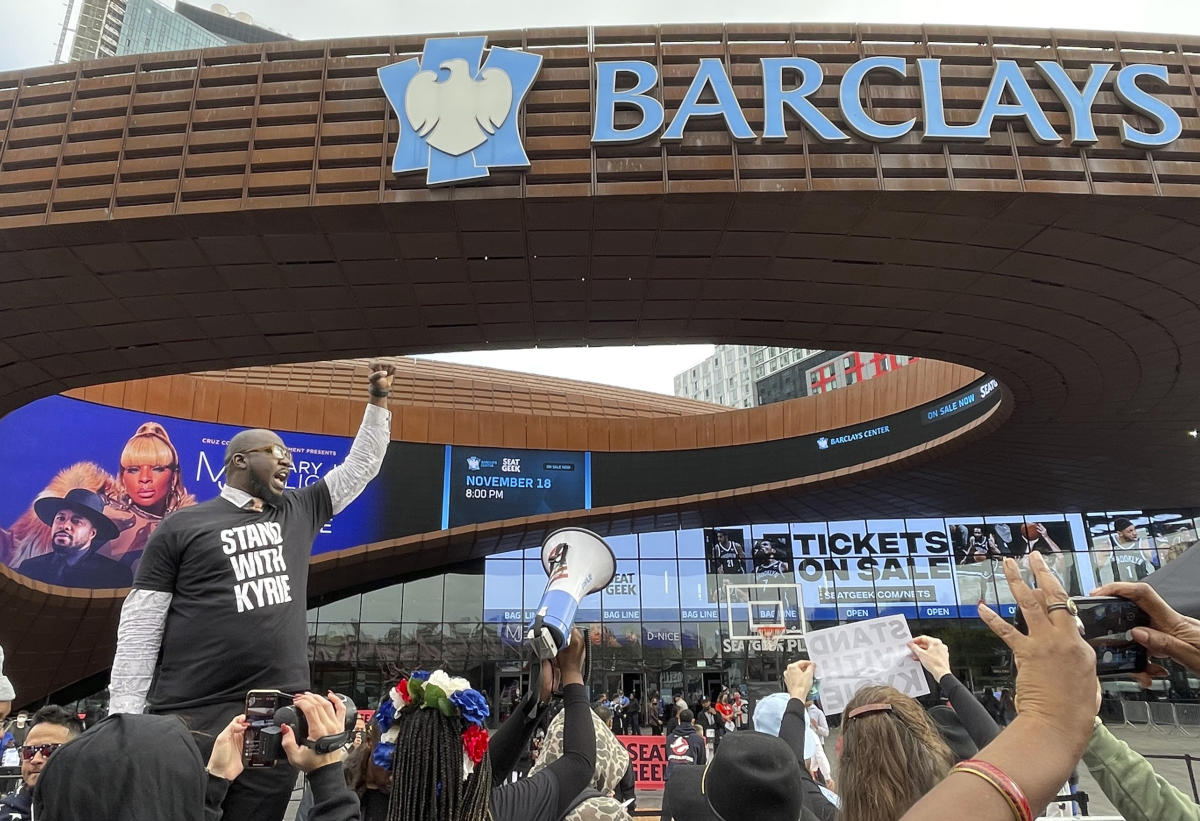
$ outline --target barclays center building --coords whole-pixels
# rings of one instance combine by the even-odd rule
[[[1008,658],[975,616],[979,601],[1014,613],[998,562],[1041,552],[1071,592],[1086,593],[1106,579],[1160,578],[1193,561],[1200,503],[1195,408],[1200,406],[1200,84],[1200,39],[1105,32],[859,24],[740,24],[538,28],[442,37],[407,35],[236,45],[0,72],[0,637],[9,674],[26,704],[93,694],[107,683],[120,607],[146,543],[165,516],[220,492],[224,446],[239,428],[271,427],[296,455],[292,487],[314,483],[344,458],[361,414],[367,357],[395,357],[391,439],[381,475],[318,535],[308,569],[308,625],[314,680],[368,703],[403,670],[440,664],[470,676],[499,703],[522,686],[523,633],[547,582],[538,551],[553,530],[578,525],[602,535],[617,557],[613,581],[580,604],[579,623],[590,626],[594,690],[710,692],[720,685],[773,680],[809,630],[895,613],[950,644],[956,673],[977,688],[1012,681]],[[743,409],[563,380],[402,358],[451,351],[688,342],[873,351],[914,357],[905,368],[829,393]],[[33,502],[78,488],[96,493],[119,534],[99,550],[107,578],[40,578],[37,560],[52,548]],[[479,103],[469,115],[440,119],[451,83]],[[158,478],[140,491],[130,469],[148,462]],[[1190,681],[1164,683],[1162,695],[1189,697]]]

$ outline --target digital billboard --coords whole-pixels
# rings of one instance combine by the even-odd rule
[[[745,486],[801,476],[895,452],[958,427],[994,407],[1000,395],[996,381],[984,378],[953,396],[867,424],[788,439],[721,448],[641,453],[601,453],[391,442],[381,472],[359,499],[325,527],[314,544],[314,554],[467,524],[592,508]],[[55,395],[24,406],[1,419],[0,561],[25,576],[67,587],[128,587],[149,537],[163,517],[180,508],[215,497],[222,487],[224,446],[241,427],[148,414]],[[902,579],[914,580],[910,601],[898,594],[897,604],[943,603],[952,532],[944,528],[936,538],[923,532],[919,548],[907,529],[868,536],[851,528],[811,537],[785,527],[749,534],[733,528],[708,531],[703,583],[694,586],[695,568],[680,568],[680,581],[703,591],[688,607],[711,611],[719,600],[717,576],[785,580],[799,577],[819,587],[822,607],[847,608],[857,586],[894,586]],[[85,561],[64,574],[61,553],[55,555],[50,510],[72,491],[84,494],[98,533]],[[295,456],[288,487],[311,485],[346,458],[351,438],[280,431]],[[597,608],[629,614],[632,622],[656,613],[677,612],[680,605],[631,605],[629,593],[613,588]],[[835,595],[814,574],[837,579],[841,593]],[[1115,555],[1123,561],[1131,554],[1119,545]],[[51,563],[58,569],[51,578],[42,572]],[[45,496],[40,513],[33,503]]]
[[[29,577],[73,587],[124,587],[130,584],[149,537],[166,514],[217,496],[223,484],[225,446],[240,427],[160,416],[104,406],[55,395],[24,406],[0,419],[0,526],[0,562]],[[373,482],[351,506],[333,518],[322,530],[313,544],[315,554],[375,541],[381,537],[379,512],[385,495],[380,484]],[[52,530],[53,516],[46,514],[71,492],[98,529],[90,545],[80,545],[78,572],[59,573],[54,579],[42,577],[59,536]],[[297,488],[316,482],[344,459],[352,441],[347,437],[280,432],[294,456],[294,468],[286,487]]]
[[[590,508],[590,452],[578,452],[458,446],[447,445],[442,528],[472,523]]]
[[[624,625],[703,622],[723,624],[729,620],[760,623],[776,615],[788,628],[815,622],[849,621],[899,613],[911,619],[976,618],[978,603],[984,602],[1008,618],[1017,609],[1003,573],[1002,559],[1015,558],[1023,576],[1030,579],[1028,556],[1037,551],[1072,594],[1085,594],[1101,582],[1084,518],[1077,514],[1047,513],[1026,515],[884,519],[740,525],[609,537],[617,559],[617,572],[610,586],[580,602],[579,620],[604,623],[619,642],[632,641],[637,631]],[[484,619],[493,622],[528,621],[546,582],[539,560],[519,553],[490,556],[485,565]],[[1195,534],[1176,521],[1173,533]],[[666,628],[649,628],[659,642]]]

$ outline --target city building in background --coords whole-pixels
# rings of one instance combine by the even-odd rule
[[[710,357],[674,377],[674,392],[676,396],[711,402],[729,407],[746,408],[755,406],[755,381],[820,352],[816,350],[766,346],[718,345]]]
[[[674,376],[674,392],[676,396],[711,402],[733,408],[747,408],[826,392],[867,380],[905,365],[916,358],[900,355],[853,351],[838,351],[770,346],[718,345],[711,357]]]
[[[70,54],[73,61],[85,60],[116,55],[127,4],[125,0],[83,0],[79,18],[75,25],[75,34]],[[70,10],[64,24],[64,30],[70,27]]]
[[[754,405],[764,405],[785,400],[824,393],[858,383],[895,370],[915,361],[916,357],[882,353],[854,351],[817,351],[785,367],[775,369],[754,382]]]
[[[70,54],[72,60],[84,60],[121,55],[183,50],[237,44],[291,40],[288,36],[255,24],[252,18],[244,12],[232,13],[223,5],[214,3],[210,11],[178,1],[171,9],[156,0],[83,0]],[[69,16],[63,25],[69,28]]]

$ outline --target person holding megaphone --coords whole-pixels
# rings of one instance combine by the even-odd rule
[[[389,821],[558,821],[582,799],[595,771],[597,754],[595,730],[585,684],[586,639],[572,624],[581,599],[607,586],[615,574],[615,559],[609,546],[596,534],[574,527],[551,532],[542,547],[542,561],[549,581],[527,636],[530,661],[530,688],[515,710],[490,739],[481,726],[490,713],[485,699],[466,682],[443,671],[416,672],[393,689],[374,717],[385,733],[373,756],[375,763],[391,770],[393,778],[388,814]],[[553,693],[561,689],[564,705],[562,756],[529,778],[510,781],[510,776],[542,720]]]
[[[393,779],[388,815],[390,821],[559,821],[590,784],[596,763],[596,739],[583,676],[586,645],[579,630],[573,629],[554,659],[539,661],[540,688],[528,692],[519,707],[489,740],[478,724],[489,715],[485,700],[464,681],[439,670],[429,674],[417,672],[401,683],[376,714],[376,722],[383,716],[390,729],[374,753],[374,763],[391,768]],[[537,774],[510,783],[509,777],[550,702],[552,693],[561,687],[564,705],[563,755]]]

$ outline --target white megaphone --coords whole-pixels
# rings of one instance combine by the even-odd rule
[[[582,599],[607,587],[615,576],[616,564],[615,557],[609,545],[597,534],[583,528],[563,528],[551,533],[543,543],[541,556],[543,567],[548,576],[548,583],[526,636],[539,659],[551,659],[568,644],[576,612]]]

